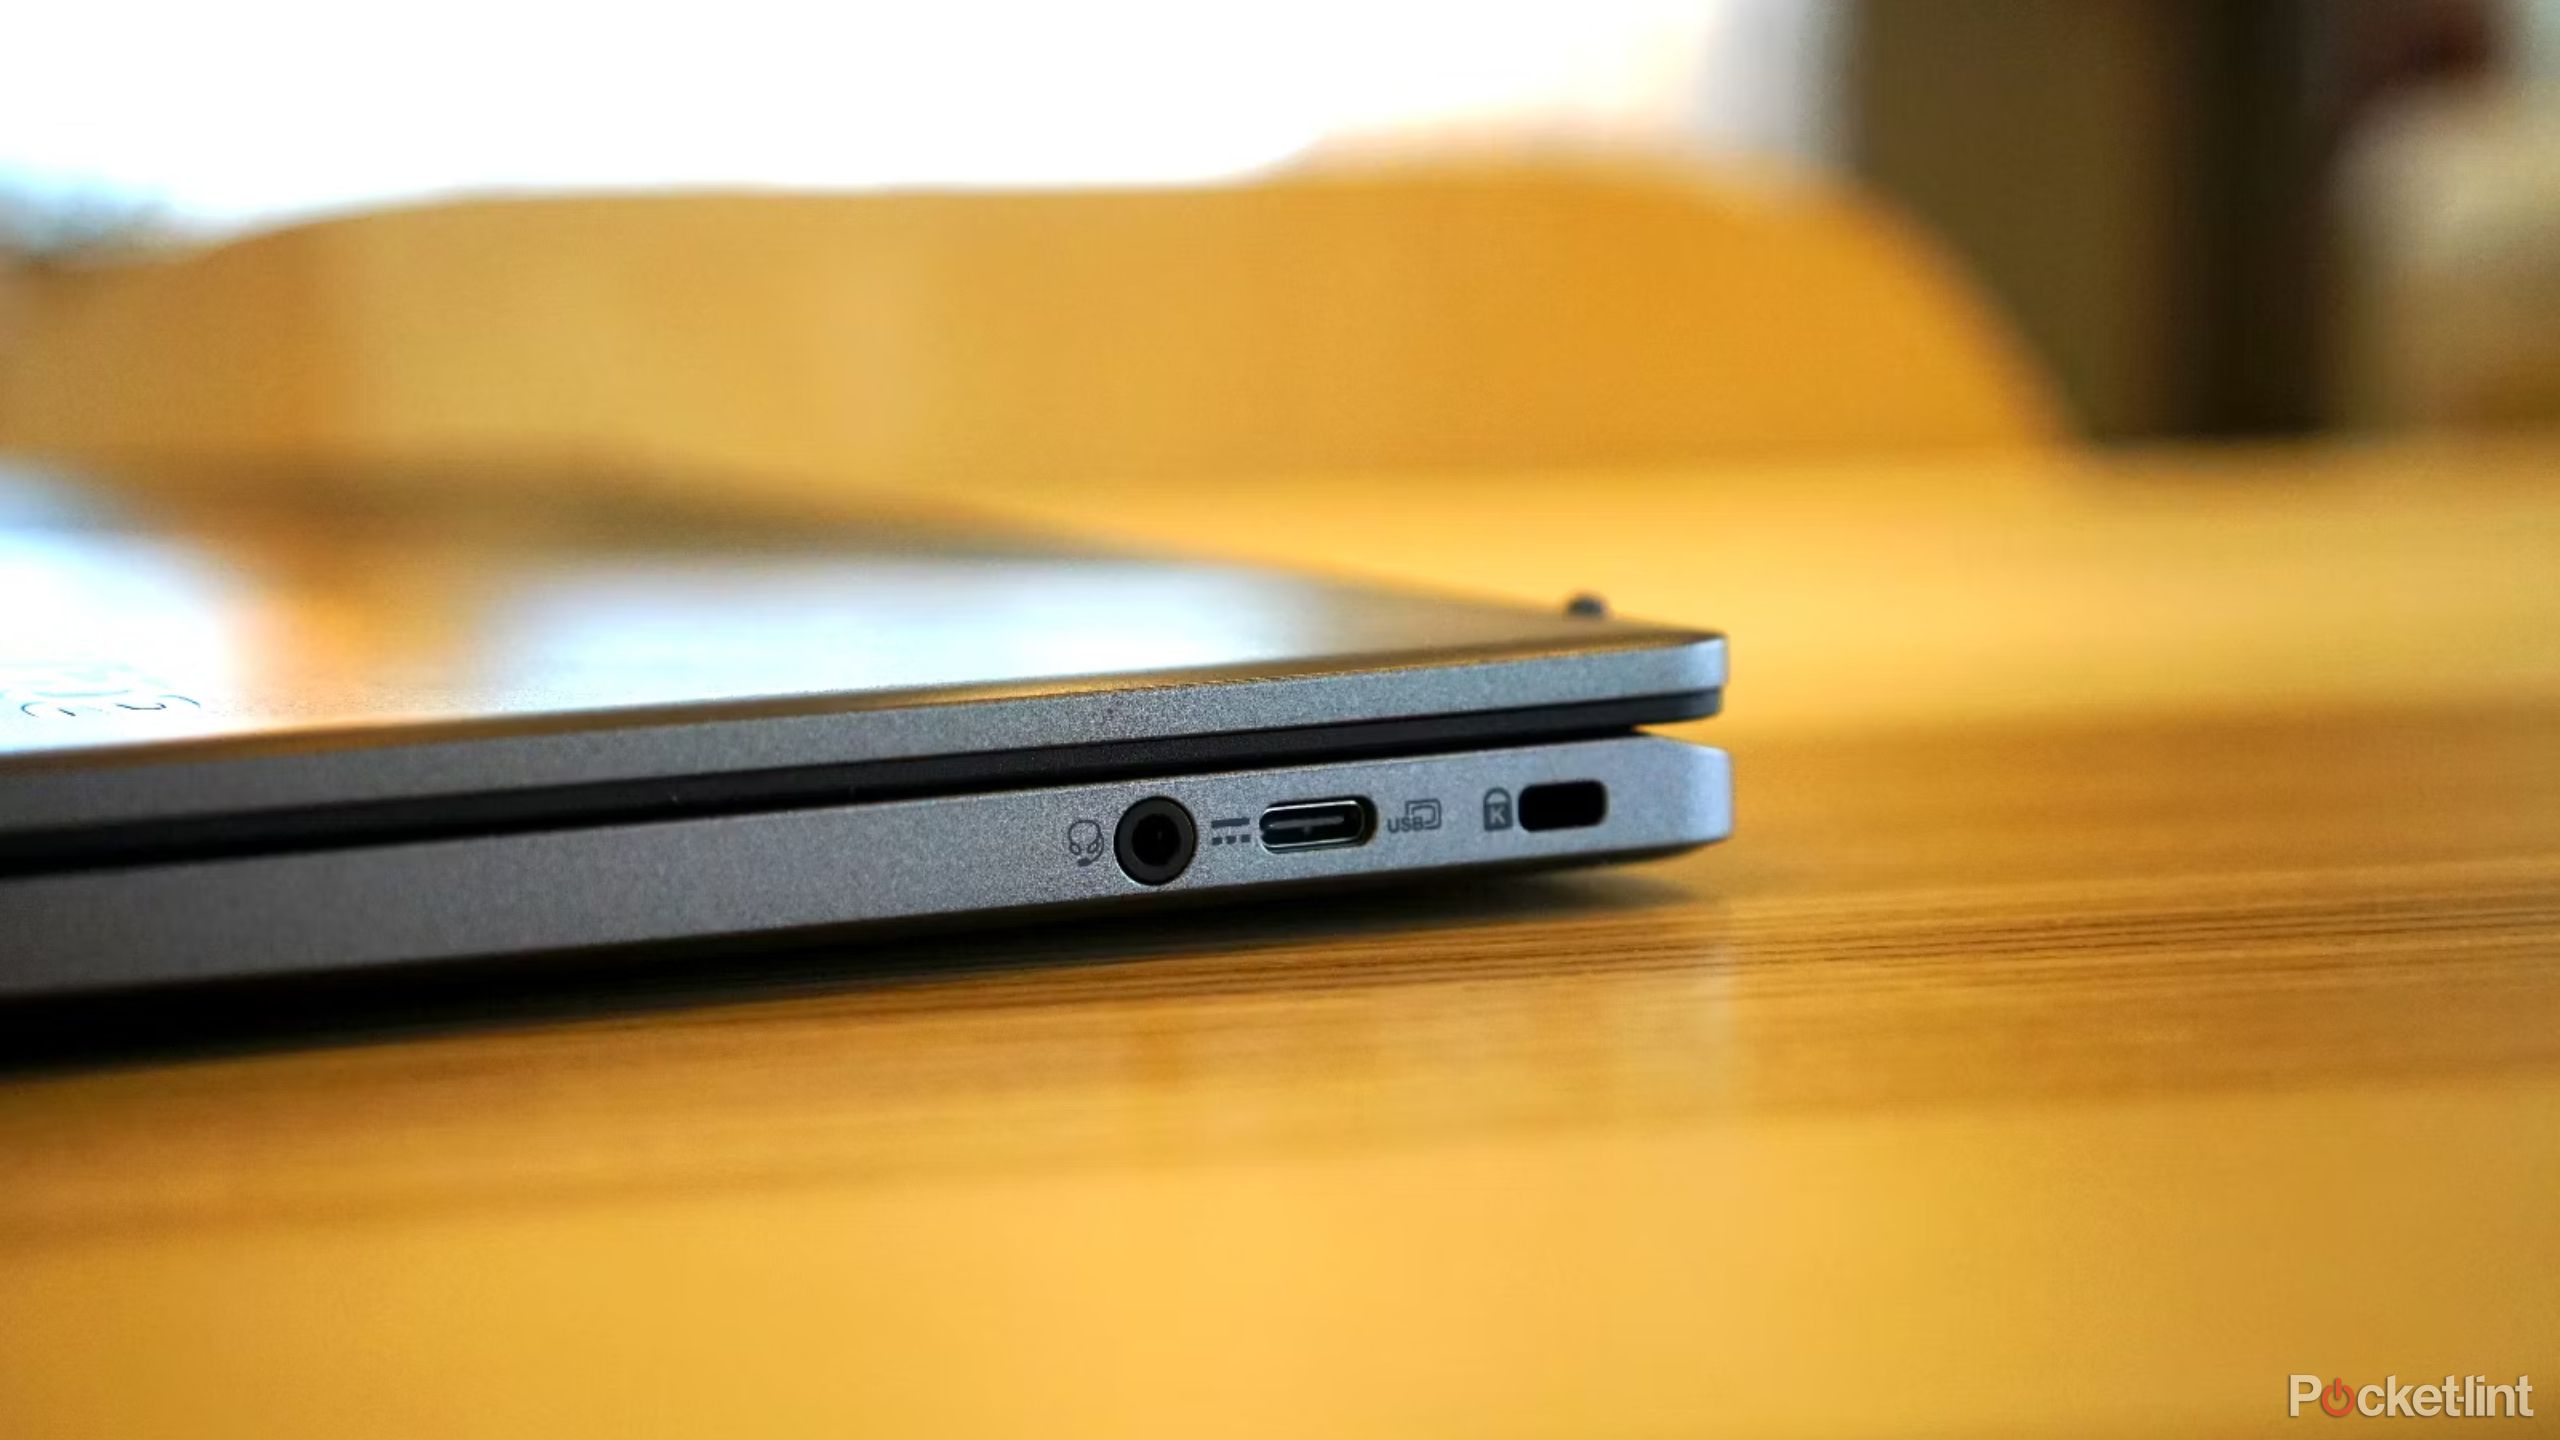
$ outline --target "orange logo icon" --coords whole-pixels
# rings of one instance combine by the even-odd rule
[[[2321,1393],[2320,1402],[2323,1412],[2333,1417],[2343,1417],[2354,1409],[2354,1393],[2342,1378],[2333,1378],[2332,1383]]]

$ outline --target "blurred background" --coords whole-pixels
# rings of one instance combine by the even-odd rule
[[[0,24],[0,441],[43,449],[666,458],[852,479],[1641,461],[2009,443],[2529,425],[2560,418],[2560,0],[1606,0],[1491,7],[1458,1],[805,7],[752,0],[711,11],[482,1],[394,8],[242,3],[21,6]]]
[[[951,975],[870,987],[867,951],[781,963],[784,1003],[21,1084],[0,1093],[0,1430],[136,1434],[557,1431],[590,1414],[630,1434],[781,1429],[1169,1433],[2222,1433],[2276,1425],[2287,1371],[2515,1374],[2551,1349],[2560,944],[2560,0],[1093,0],[876,4],[32,0],[0,9],[0,448],[107,462],[192,544],[135,546],[67,505],[24,521],[1,476],[0,704],[120,697],[125,676],[9,692],[11,658],[170,653],[246,697],[467,667],[475,619],[579,576],[541,546],[686,543],[965,507],[1125,545],[1283,563],[1730,630],[1734,710],[1688,733],[1735,752],[1745,792],[1738,843],[1616,880],[956,947]],[[564,604],[565,639],[489,680],[555,683],[575,660],[707,664],[700,632],[659,623],[635,660]],[[297,481],[469,524],[296,526]]]

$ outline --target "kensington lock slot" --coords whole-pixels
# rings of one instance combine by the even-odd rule
[[[1521,791],[1517,803],[1519,824],[1524,830],[1535,831],[1586,828],[1600,824],[1607,815],[1608,799],[1605,784],[1594,780],[1532,784]]]

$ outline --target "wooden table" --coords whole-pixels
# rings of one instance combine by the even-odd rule
[[[239,1055],[24,1075],[0,1085],[0,1435],[992,1434],[1561,1435],[2285,1430],[2288,1375],[2534,1377],[2560,1415],[2560,448],[2523,446],[2150,455],[1967,469],[1319,481],[997,498],[1084,527],[1547,598],[1599,586],[1630,611],[1725,624],[1736,640],[1731,714],[1691,729],[1737,754],[1741,830],[1731,845],[1638,870],[947,941],[859,970],[813,956],[755,961],[702,994],[610,989],[553,1014]]]

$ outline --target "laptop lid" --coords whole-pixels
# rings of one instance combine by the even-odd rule
[[[520,507],[444,504],[432,476],[266,475],[213,470],[101,473],[22,465],[0,470],[0,858],[25,859],[85,829],[147,830],[254,815],[605,795],[610,788],[725,781],[728,796],[932,762],[1005,775],[1130,746],[1181,749],[1220,737],[1409,737],[1414,743],[1609,729],[1712,712],[1725,675],[1718,635],[1064,544],[948,514],[882,510],[857,520],[759,521],[682,503],[561,501],[577,488],[528,474]]]

